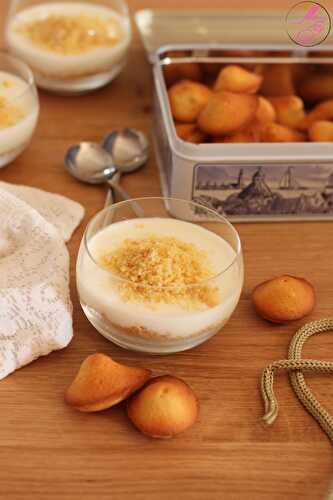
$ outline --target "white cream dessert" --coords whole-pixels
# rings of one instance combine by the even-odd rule
[[[28,63],[35,73],[58,79],[67,79],[83,77],[109,71],[123,60],[130,42],[131,33],[129,20],[106,6],[95,3],[73,2],[52,2],[44,4],[38,4],[22,10],[15,14],[8,24],[6,31],[6,41],[11,51]]]
[[[207,334],[221,327],[230,317],[238,302],[243,282],[243,270],[236,261],[236,253],[226,241],[214,233],[198,225],[183,221],[169,218],[143,218],[123,221],[112,224],[94,235],[87,243],[89,254],[81,249],[77,270],[77,284],[82,305],[96,311],[114,327],[128,335],[136,335],[147,338],[178,339]]]
[[[26,146],[30,139],[36,125],[39,109],[38,102],[33,88],[26,81],[19,77],[10,73],[4,71],[0,71],[0,167],[8,162],[8,157],[15,156]]]

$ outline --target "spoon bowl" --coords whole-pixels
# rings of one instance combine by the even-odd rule
[[[114,163],[113,158],[110,153],[105,150],[101,145],[90,142],[84,142],[70,146],[65,155],[64,159],[66,168],[69,173],[79,181],[91,184],[98,184],[107,183],[109,188],[105,203],[105,206],[113,203],[117,197],[123,200],[131,199],[129,195],[120,185],[120,179],[122,171],[122,165],[119,169]],[[139,216],[142,216],[142,208],[134,201],[133,206]],[[137,165],[134,170],[140,167]],[[133,167],[130,171],[134,171]]]
[[[103,142],[103,148],[111,155],[114,164],[121,173],[129,173],[139,169],[147,162],[149,155],[149,143],[145,134],[138,130],[131,128],[127,128],[120,130],[115,130],[106,136]]]
[[[65,165],[67,170],[72,176],[81,181],[91,184],[99,184],[107,182],[110,179],[118,172],[114,164],[111,156],[103,147],[96,143],[88,142],[83,142],[81,143],[70,146],[65,155]]]

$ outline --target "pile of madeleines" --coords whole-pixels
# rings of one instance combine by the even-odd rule
[[[174,62],[163,66],[165,79],[167,85],[171,112],[175,121],[175,126],[178,137],[183,140],[194,144],[207,143],[251,143],[302,142],[306,141],[323,142],[333,141],[333,64],[297,64],[293,63],[261,64],[200,64],[195,62],[181,63]],[[170,52],[169,57],[183,57],[189,55],[185,52]]]
[[[192,389],[182,380],[171,375],[167,375],[151,378],[151,370],[139,367],[130,367],[115,362],[109,356],[98,353],[89,356],[84,360],[74,380],[65,393],[65,401],[73,407],[82,412],[98,412],[111,407],[127,399],[127,415],[136,428],[146,435],[155,438],[170,438],[190,428],[197,420],[199,413],[199,401]],[[273,323],[285,323],[303,318],[313,310],[315,303],[315,292],[313,286],[305,279],[284,275],[259,284],[253,291],[252,298],[255,309],[260,316]]]

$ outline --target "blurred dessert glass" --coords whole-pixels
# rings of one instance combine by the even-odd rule
[[[10,51],[24,60],[33,70],[37,85],[42,88],[61,94],[71,94],[87,92],[105,85],[115,78],[125,65],[127,53],[131,38],[131,29],[127,6],[124,0],[16,0],[11,3],[5,34],[6,43]]]
[[[35,128],[37,122],[39,111],[39,105],[37,93],[32,72],[25,63],[0,51],[0,167],[3,167],[13,160],[26,148],[29,143]]]

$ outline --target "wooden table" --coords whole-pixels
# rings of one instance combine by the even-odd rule
[[[85,225],[91,216],[102,206],[105,194],[103,188],[81,185],[64,173],[63,154],[69,144],[83,139],[100,140],[111,128],[129,125],[149,132],[151,124],[151,72],[136,34],[127,68],[121,76],[107,88],[80,98],[63,98],[40,92],[41,114],[37,132],[28,150],[11,165],[0,173],[0,180],[29,185],[64,194],[82,203],[86,210],[85,219],[70,242],[72,299],[74,306],[74,339],[68,348],[37,361],[0,382],[0,498],[4,500],[22,499],[103,500],[110,499],[167,500],[171,499],[286,500],[326,498],[332,473],[333,461],[332,449],[328,439],[296,399],[285,375],[279,375],[276,388],[280,405],[280,415],[274,427],[265,428],[261,420],[263,409],[258,387],[261,370],[271,361],[285,357],[289,341],[302,322],[286,326],[271,326],[257,317],[251,308],[250,293],[255,284],[276,274],[289,273],[307,277],[315,284],[318,295],[318,304],[310,319],[332,316],[333,292],[333,223],[241,224],[237,226],[244,246],[246,273],[245,287],[237,311],[222,333],[188,353],[159,357],[139,355],[122,350],[102,338],[87,321],[80,308],[75,287],[75,258]],[[200,421],[188,432],[170,441],[151,440],[138,433],[125,418],[123,406],[97,414],[88,415],[77,413],[63,403],[63,394],[82,360],[95,351],[105,352],[121,362],[152,368],[155,374],[171,373],[184,378],[195,390],[201,401]],[[125,188],[134,196],[160,194],[154,154],[142,171],[123,180]],[[305,354],[320,359],[332,359],[333,335],[326,334],[307,343]],[[332,379],[317,375],[307,377],[318,398],[333,412]],[[162,2],[132,0],[132,9],[162,6]],[[246,0],[233,0],[233,8],[248,7]],[[269,6],[287,7],[291,2],[277,0]],[[205,7],[205,1],[191,0],[191,7]],[[174,0],[166,6],[175,8],[179,0]],[[256,1],[251,6],[265,5],[263,1]],[[216,7],[220,2],[214,1],[209,6]],[[2,0],[1,15],[5,8]]]

